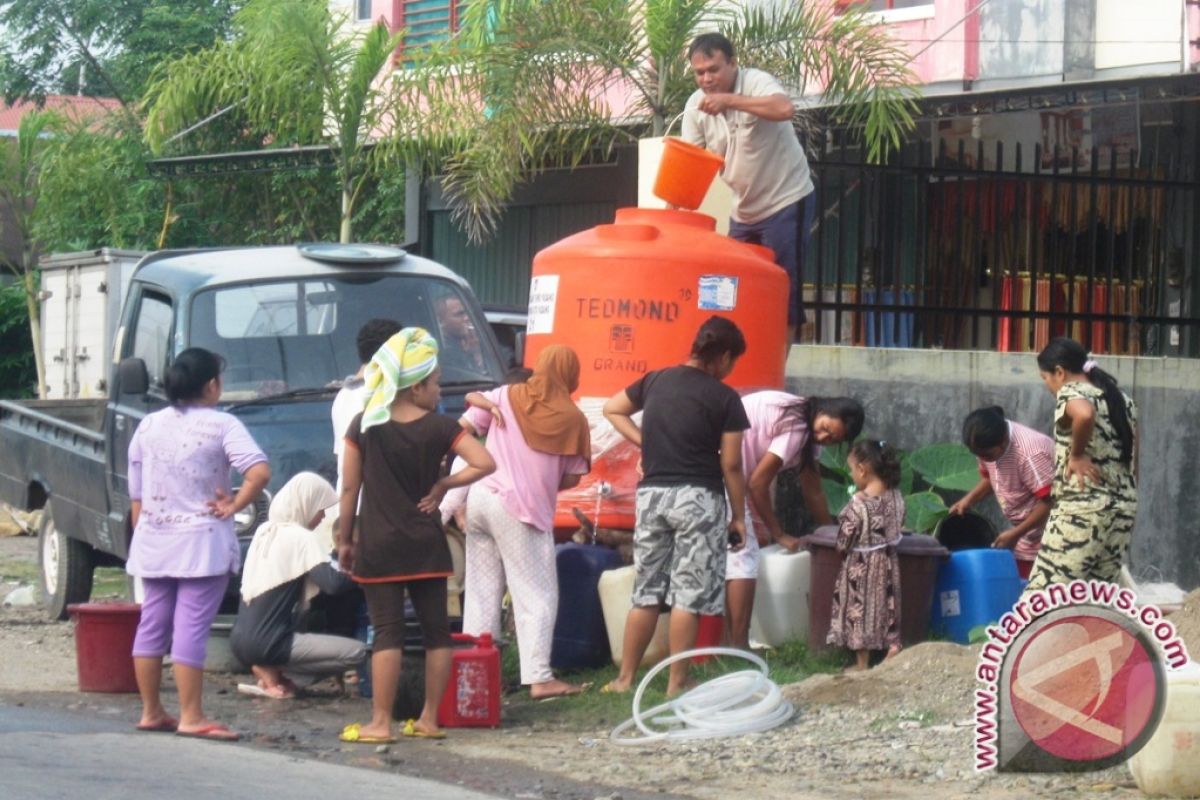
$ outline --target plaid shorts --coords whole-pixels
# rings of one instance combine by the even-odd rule
[[[634,561],[636,573],[632,601],[635,608],[666,605],[693,613],[714,615],[723,613],[727,538],[726,505],[723,493],[699,486],[684,485],[667,487],[640,487],[636,496],[636,526],[634,536]]]

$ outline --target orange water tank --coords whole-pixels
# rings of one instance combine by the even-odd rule
[[[629,208],[617,210],[615,224],[600,225],[557,242],[538,253],[533,260],[525,363],[533,366],[541,349],[554,342],[574,347],[582,363],[579,397],[608,397],[632,383],[647,372],[685,362],[695,333],[703,321],[715,314],[731,318],[745,334],[747,350],[727,382],[734,387],[782,387],[784,383],[788,279],[768,248],[741,243],[716,233],[714,218],[693,211]]]
[[[740,243],[715,233],[715,219],[695,212],[634,208],[618,210],[614,224],[602,225],[567,238],[541,251],[534,259],[530,296],[526,363],[533,366],[541,349],[553,343],[570,345],[579,354],[582,369],[578,399],[593,418],[598,417],[600,402],[628,386],[647,372],[685,362],[698,327],[714,313],[733,319],[746,336],[747,350],[726,382],[737,388],[783,388],[784,380],[788,279],[768,248]],[[598,527],[630,530],[634,525],[639,450],[623,440],[598,442],[594,428],[592,470],[576,487],[559,493],[555,518],[556,538],[562,540],[579,527],[581,515]]]

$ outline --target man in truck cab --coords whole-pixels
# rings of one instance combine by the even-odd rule
[[[469,314],[461,299],[453,294],[446,294],[436,299],[435,304],[441,336],[437,337],[442,346],[441,357],[444,365],[477,374],[485,372],[486,368],[480,339]]]

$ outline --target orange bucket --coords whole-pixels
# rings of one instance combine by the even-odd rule
[[[724,161],[722,157],[677,138],[666,136],[659,168],[653,189],[655,195],[670,204],[683,209],[692,210],[699,208]]]

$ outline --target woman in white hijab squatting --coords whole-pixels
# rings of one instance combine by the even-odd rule
[[[241,693],[284,700],[293,697],[299,687],[330,676],[339,676],[361,663],[367,655],[364,645],[355,639],[332,635],[296,632],[301,612],[318,592],[334,595],[353,590],[356,585],[331,559],[332,533],[328,526],[319,527],[327,508],[336,505],[338,498],[332,486],[318,475],[306,472],[295,475],[271,502],[267,521],[256,531],[243,568],[239,611],[230,637],[233,654],[251,668],[257,679],[257,684],[238,684]]]

